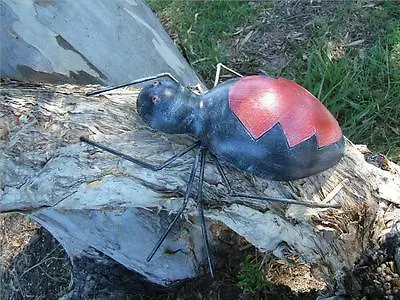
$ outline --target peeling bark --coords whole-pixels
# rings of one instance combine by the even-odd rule
[[[156,284],[169,285],[178,280],[197,276],[203,263],[202,243],[197,216],[196,204],[191,200],[185,217],[167,239],[153,260],[147,264],[145,258],[168,223],[168,215],[178,210],[195,153],[189,153],[168,168],[158,172],[153,172],[79,142],[79,136],[86,136],[148,162],[160,163],[194,141],[191,137],[184,135],[169,135],[151,130],[141,121],[135,110],[137,89],[125,89],[94,97],[83,96],[94,86],[81,87],[72,85],[26,84],[10,81],[3,83],[0,100],[0,163],[1,169],[0,188],[0,212],[24,211],[48,229],[61,243],[71,257],[84,254],[90,256],[88,249],[96,249]],[[347,141],[345,156],[336,167],[315,176],[290,182],[275,182],[261,179],[226,166],[228,177],[237,192],[328,203],[341,203],[342,209],[317,209],[293,205],[285,205],[246,199],[232,199],[227,195],[212,160],[208,158],[205,173],[204,195],[207,203],[206,215],[210,232],[214,237],[213,247],[218,251],[218,231],[227,226],[262,251],[270,251],[282,259],[310,264],[328,285],[345,269],[351,269],[369,244],[377,244],[398,233],[397,223],[400,218],[400,185],[399,166],[389,162],[385,171],[365,162],[363,154],[351,143]]]

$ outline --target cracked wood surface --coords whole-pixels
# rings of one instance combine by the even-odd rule
[[[141,121],[135,110],[137,89],[124,89],[93,97],[84,96],[93,86],[30,84],[8,81],[2,83],[0,103],[0,212],[19,211],[27,213],[44,226],[60,241],[71,257],[93,249],[103,253],[142,275],[153,283],[168,285],[177,280],[196,276],[203,261],[203,254],[199,225],[194,201],[190,201],[185,217],[165,242],[151,263],[146,263],[145,258],[167,224],[168,215],[178,210],[195,153],[191,152],[166,169],[158,172],[147,170],[78,141],[80,136],[85,136],[148,162],[160,163],[194,141],[191,137],[184,135],[169,135],[151,130]],[[206,215],[210,231],[214,237],[213,247],[218,251],[218,231],[227,226],[262,251],[273,251],[274,255],[286,259],[305,262],[317,268],[328,284],[344,267],[351,268],[369,242],[377,243],[399,230],[396,224],[399,218],[400,192],[399,168],[390,162],[390,171],[385,171],[365,162],[364,156],[348,141],[344,158],[333,168],[315,176],[290,182],[275,182],[261,179],[226,166],[228,176],[236,192],[328,203],[342,203],[342,209],[316,209],[294,205],[285,205],[247,199],[233,199],[227,196],[212,159],[208,157],[205,173],[204,195],[207,203]]]

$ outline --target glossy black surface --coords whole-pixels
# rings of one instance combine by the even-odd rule
[[[231,80],[219,85],[204,95],[196,95],[172,80],[164,79],[156,82],[142,89],[137,102],[138,112],[144,121],[152,128],[169,133],[188,133],[195,136],[201,141],[202,145],[206,147],[221,160],[235,166],[240,169],[254,174],[261,177],[276,180],[292,180],[312,175],[328,169],[337,163],[342,156],[344,148],[344,142],[343,138],[337,142],[324,147],[318,148],[315,135],[293,147],[289,147],[288,143],[279,123],[257,139],[253,138],[229,107],[228,98],[229,89],[238,79]]]

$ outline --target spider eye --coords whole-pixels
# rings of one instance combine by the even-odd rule
[[[159,82],[158,80],[154,82],[153,85],[155,87],[159,86],[160,84],[160,80]]]
[[[159,100],[159,97],[156,95],[155,95],[151,97],[152,102],[155,103]]]

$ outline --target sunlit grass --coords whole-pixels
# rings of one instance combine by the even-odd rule
[[[346,135],[356,143],[366,143],[372,150],[381,152],[398,162],[400,161],[400,38],[400,5],[393,1],[386,1],[378,4],[366,5],[364,1],[339,2],[330,16],[314,16],[306,27],[309,37],[305,42],[298,42],[295,46],[293,58],[285,69],[282,75],[303,85],[324,102],[337,117]],[[172,1],[148,0],[147,2],[167,26],[170,34],[175,35],[178,46],[195,69],[207,82],[211,82],[215,66],[219,62],[226,63],[227,45],[236,29],[248,26],[257,26],[264,9],[277,7],[274,12],[277,18],[285,22],[285,13],[275,1],[250,4],[246,1],[190,1],[176,0]],[[351,39],[359,40],[361,44],[349,46]],[[230,66],[236,69],[239,66]]]
[[[261,266],[261,262],[260,262],[255,258],[251,256],[247,256],[244,261],[240,264],[240,268],[237,279],[238,281],[238,286],[245,292],[252,295],[262,292],[264,289],[268,289],[272,284],[267,279]]]
[[[337,117],[346,135],[358,143],[364,143],[399,160],[400,134],[400,104],[399,100],[400,84],[400,71],[391,64],[391,51],[387,42],[380,41],[364,53],[359,53],[358,57],[350,58],[346,55],[336,61],[331,60],[324,49],[316,47],[312,49],[308,61],[308,66],[304,73],[297,77],[299,82],[308,89],[322,101]]]
[[[147,0],[146,3],[157,13],[158,17],[162,19],[170,34],[174,34],[177,45],[190,62],[192,66],[203,78],[206,82],[211,82],[211,78],[215,72],[215,65],[220,62],[225,64],[227,51],[223,41],[233,34],[240,28],[249,25],[254,25],[256,14],[259,11],[268,4],[262,3],[250,5],[247,1],[192,1],[176,0],[172,1],[156,0]]]
[[[309,43],[303,48],[298,49],[299,55],[307,57],[306,63],[299,61],[288,70],[288,75],[294,77],[296,81],[308,89],[322,101],[337,117],[346,135],[352,140],[357,143],[367,144],[371,149],[384,153],[396,161],[400,161],[400,49],[400,32],[399,13],[389,3],[387,7],[359,16],[356,26],[360,26],[362,30],[369,31],[368,39],[363,42],[367,45],[353,46],[347,46],[347,42],[339,37],[343,27],[352,25],[351,21],[345,21],[349,16],[353,16],[358,11],[357,7],[347,6],[338,11],[343,13],[333,20],[317,24],[313,27],[312,38]]]

